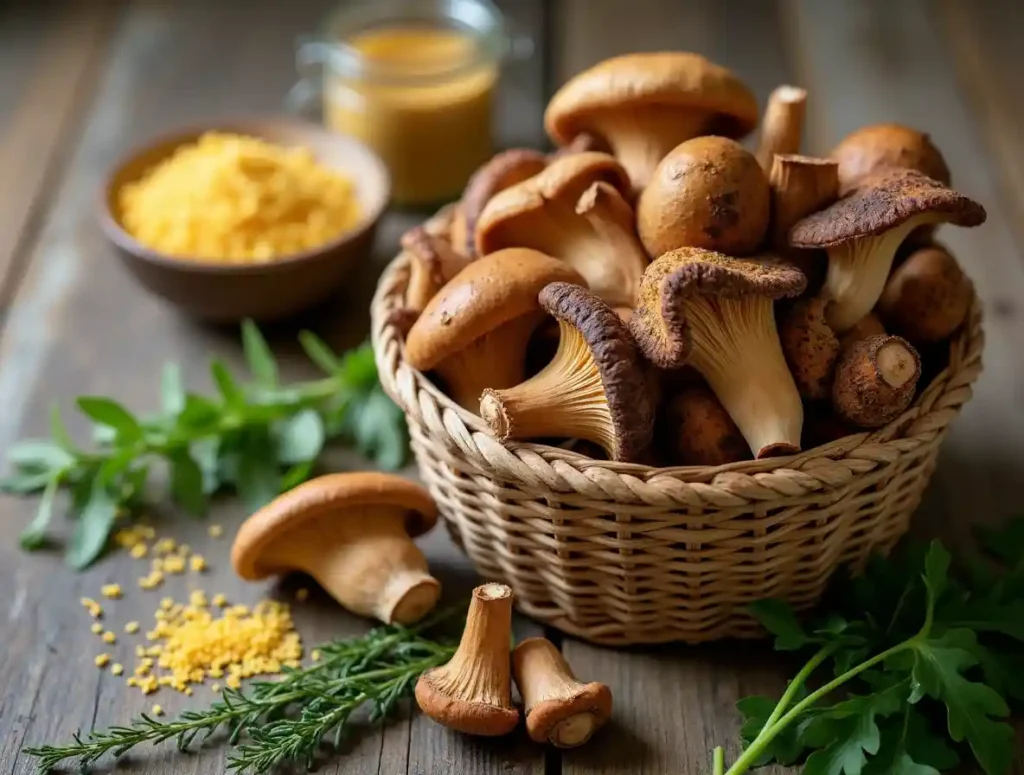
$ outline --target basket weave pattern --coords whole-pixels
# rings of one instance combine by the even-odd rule
[[[740,463],[714,468],[658,468],[594,460],[564,449],[529,443],[500,444],[478,418],[457,406],[424,376],[404,362],[401,333],[389,322],[389,314],[401,304],[408,279],[408,258],[400,254],[382,274],[372,306],[372,337],[381,384],[407,415],[414,456],[455,542],[465,550],[483,578],[509,583],[524,614],[584,639],[609,646],[683,640],[692,643],[728,637],[752,637],[761,633],[743,606],[764,597],[780,597],[803,609],[816,604],[831,573],[841,563],[860,569],[872,551],[888,551],[905,532],[932,473],[948,425],[971,396],[971,385],[980,373],[983,344],[980,308],[976,298],[966,324],[950,345],[950,362],[902,415],[883,429],[851,436],[788,458]]]

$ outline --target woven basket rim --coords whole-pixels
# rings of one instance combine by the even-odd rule
[[[791,456],[739,462],[716,467],[696,466],[662,467],[594,459],[572,450],[530,442],[498,442],[481,419],[458,405],[422,373],[409,366],[404,357],[404,340],[401,331],[394,325],[392,312],[402,306],[409,270],[409,256],[403,252],[388,264],[381,276],[371,306],[371,338],[382,386],[402,410],[436,418],[431,427],[442,430],[445,437],[430,440],[459,450],[487,474],[514,481],[524,469],[502,454],[502,450],[529,468],[555,467],[561,480],[576,473],[602,480],[609,490],[618,489],[610,478],[619,477],[629,490],[639,482],[675,482],[702,488],[702,501],[710,494],[704,488],[717,486],[734,493],[737,481],[775,475],[799,477],[802,472],[815,471],[823,464],[847,461],[855,471],[867,462],[871,469],[935,439],[971,397],[971,386],[980,373],[984,337],[980,302],[975,292],[968,317],[949,344],[949,362],[899,417],[880,429],[854,434]],[[785,491],[771,486],[773,498]],[[442,210],[435,221],[448,215]]]

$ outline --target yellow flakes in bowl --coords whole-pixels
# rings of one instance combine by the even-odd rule
[[[262,263],[323,245],[357,225],[361,215],[352,182],[335,171],[319,164],[309,149],[280,147],[251,137],[211,132],[181,147],[137,181],[124,185],[118,194],[121,225],[140,243],[167,255],[234,264]]]

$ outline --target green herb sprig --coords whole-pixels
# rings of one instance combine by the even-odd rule
[[[51,439],[19,441],[8,452],[13,474],[0,482],[0,491],[22,494],[42,493],[37,514],[19,537],[25,550],[42,547],[60,490],[71,493],[70,514],[77,521],[67,549],[67,560],[74,568],[85,568],[103,552],[119,512],[135,513],[144,502],[151,473],[157,465],[166,465],[171,499],[189,513],[204,516],[211,495],[225,489],[238,492],[249,509],[256,509],[281,492],[309,478],[326,442],[337,438],[352,445],[385,469],[402,467],[409,451],[403,415],[380,388],[372,352],[368,344],[339,356],[311,332],[303,332],[299,339],[307,355],[327,376],[312,381],[281,384],[277,365],[257,326],[247,321],[242,328],[243,349],[253,380],[240,383],[220,360],[213,360],[209,369],[218,395],[207,397],[184,391],[179,367],[169,363],[163,371],[160,413],[150,417],[138,417],[112,398],[81,396],[76,405],[94,424],[94,446],[86,450],[73,442],[56,407],[51,413]]]
[[[311,767],[325,739],[337,748],[350,730],[349,721],[356,709],[371,704],[370,723],[393,716],[401,700],[410,695],[420,673],[449,662],[457,647],[429,640],[422,633],[428,628],[455,617],[463,608],[444,611],[422,626],[407,628],[395,625],[377,628],[362,637],[340,640],[321,646],[321,660],[307,668],[287,671],[280,681],[255,682],[248,693],[225,689],[222,698],[203,710],[187,711],[169,722],[144,714],[130,724],[75,736],[69,745],[27,747],[23,752],[38,759],[38,772],[43,773],[72,758],[83,768],[107,754],[118,757],[143,743],[157,744],[174,739],[180,752],[203,743],[219,730],[225,731],[230,744],[236,746],[228,758],[229,770],[265,773],[288,761]]]
[[[1024,520],[1016,520],[1000,531],[980,531],[984,557],[971,557],[953,566],[949,552],[937,541],[927,548],[907,547],[889,559],[874,557],[861,577],[835,583],[821,615],[802,624],[787,604],[767,600],[754,605],[753,613],[774,636],[777,651],[808,651],[810,656],[778,701],[761,696],[749,697],[737,704],[745,720],[742,731],[746,749],[726,771],[721,747],[713,753],[714,775],[735,775],[773,761],[787,766],[803,760],[803,775],[936,775],[959,764],[958,750],[968,750],[987,775],[1004,775],[1010,767],[1016,737],[1007,721],[1010,701],[1024,701]]]

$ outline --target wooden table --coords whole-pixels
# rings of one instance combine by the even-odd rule
[[[222,114],[277,111],[293,77],[293,40],[314,27],[331,5],[328,0],[276,2],[43,2],[24,0],[0,8],[0,451],[20,436],[45,434],[51,404],[70,408],[76,394],[115,395],[137,410],[154,408],[160,363],[171,358],[184,364],[191,388],[207,389],[205,358],[214,353],[241,367],[236,333],[198,328],[143,292],[126,276],[98,232],[92,205],[102,173],[126,147],[175,124]],[[986,369],[973,400],[953,427],[917,524],[920,532],[962,540],[974,521],[998,521],[1018,509],[1015,491],[1024,477],[1024,149],[1024,91],[1019,84],[1024,7],[1017,3],[909,0],[741,0],[727,3],[710,0],[507,0],[501,4],[517,30],[534,37],[535,55],[508,68],[501,97],[501,143],[542,145],[541,113],[545,99],[563,79],[609,54],[659,48],[696,50],[740,72],[763,100],[774,85],[790,81],[809,87],[809,150],[823,152],[856,126],[893,119],[928,129],[947,157],[958,188],[987,204],[990,219],[983,229],[942,233],[976,282],[987,311]],[[530,744],[521,734],[493,741],[467,740],[413,714],[385,728],[367,728],[320,771],[354,773],[693,773],[709,770],[712,746],[724,743],[729,760],[737,753],[736,698],[752,692],[777,690],[786,674],[762,644],[611,652],[565,637],[561,646],[580,676],[606,681],[616,696],[614,720],[607,732],[585,749],[561,755]],[[119,581],[129,594],[110,608],[113,622],[149,619],[161,594],[185,595],[188,581],[182,577],[149,594],[136,588],[144,568],[121,551],[79,575],[65,568],[56,554],[26,555],[14,540],[36,504],[3,496],[0,509],[0,774],[32,772],[22,745],[67,740],[73,731],[125,721],[154,702],[91,664],[98,645],[78,597],[97,596],[102,582]],[[415,213],[387,217],[372,262],[332,305],[301,320],[340,347],[352,346],[367,334],[366,305],[376,276]],[[232,577],[227,562],[228,539],[208,539],[205,525],[183,519],[165,522],[160,530],[204,551],[213,566],[202,586],[246,603],[267,594],[292,595],[298,582],[275,586],[244,585]],[[363,631],[369,626],[317,595],[294,611],[306,644]],[[141,751],[122,767],[138,773],[220,772],[225,758],[217,747],[182,757],[164,748]],[[440,529],[423,542],[433,565],[455,595],[473,583],[472,572]],[[297,325],[269,332],[294,378],[309,371],[292,344]],[[205,688],[190,698],[164,690],[158,698],[170,714],[211,698]],[[229,530],[244,516],[238,504],[223,503],[214,518]],[[540,632],[536,624],[522,620],[519,634]],[[130,663],[127,644],[111,649]],[[353,457],[340,457],[339,467],[359,465]]]

